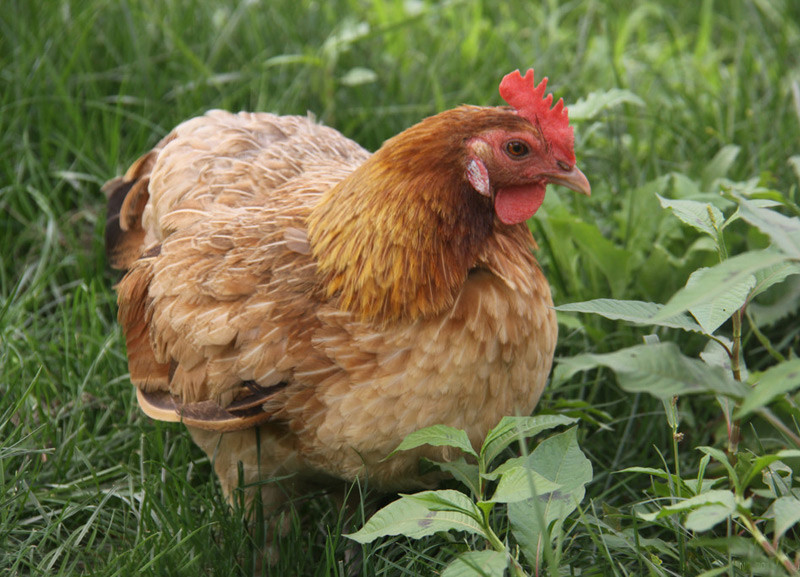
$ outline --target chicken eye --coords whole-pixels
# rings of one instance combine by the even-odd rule
[[[570,171],[572,167],[567,163],[563,161],[557,161],[557,164],[560,169],[564,171]]]
[[[505,148],[507,155],[513,158],[520,158],[526,156],[530,151],[530,150],[527,144],[521,141],[517,140],[512,140],[506,143]]]

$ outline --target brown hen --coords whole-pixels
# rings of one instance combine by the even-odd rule
[[[247,485],[260,486],[265,505],[281,501],[280,489],[268,479],[291,474],[289,485],[361,477],[383,490],[409,489],[419,484],[418,456],[446,457],[442,449],[430,447],[384,459],[406,435],[428,425],[445,424],[466,430],[476,446],[503,415],[529,414],[538,402],[550,369],[558,331],[548,286],[532,252],[536,245],[525,222],[540,207],[547,183],[557,183],[589,195],[589,183],[575,164],[572,133],[562,101],[554,107],[543,82],[535,87],[532,71],[508,74],[499,88],[509,107],[464,106],[430,117],[386,142],[372,155],[338,132],[304,117],[213,111],[180,125],[120,177],[105,184],[109,199],[106,242],[110,265],[127,271],[117,286],[120,322],[126,335],[130,373],[143,412],[155,419],[184,422],[196,443],[210,456],[228,499],[239,482],[239,462]]]

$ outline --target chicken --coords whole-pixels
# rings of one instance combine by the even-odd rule
[[[590,184],[575,164],[572,132],[564,105],[545,94],[546,78],[536,86],[531,71],[506,75],[499,87],[506,107],[461,106],[426,119],[389,140],[374,155],[334,130],[305,117],[214,111],[182,123],[104,189],[109,196],[106,241],[109,264],[126,271],[118,286],[118,317],[126,337],[130,375],[142,411],[156,420],[184,422],[196,443],[208,454],[228,499],[243,480],[268,508],[282,501],[286,487],[297,492],[310,484],[367,477],[371,486],[390,492],[424,484],[417,471],[418,457],[450,458],[447,448],[427,447],[385,458],[410,432],[438,423],[464,429],[476,446],[503,415],[531,414],[546,384],[558,333],[549,287],[532,253],[536,245],[525,222],[541,205],[548,182],[590,195]],[[268,480],[286,476],[281,487]]]

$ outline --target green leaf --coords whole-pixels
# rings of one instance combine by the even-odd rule
[[[740,480],[733,466],[730,462],[727,455],[722,451],[714,447],[704,446],[697,447],[700,451],[721,463],[726,469],[730,478],[739,493],[741,491]]]
[[[771,250],[748,252],[735,256],[707,270],[703,277],[691,286],[686,286],[678,291],[670,300],[656,315],[654,320],[661,321],[700,305],[713,302],[716,298],[728,291],[729,287],[738,284],[757,272],[787,261],[787,256]]]
[[[639,325],[654,325],[682,329],[688,331],[703,333],[703,328],[689,316],[685,314],[680,314],[658,321],[652,319],[664,305],[650,302],[631,300],[622,300],[601,298],[588,301],[566,304],[554,308],[559,311],[597,314],[613,320],[622,320]]]
[[[773,243],[794,260],[800,260],[800,218],[794,217],[788,217],[776,211],[761,207],[739,195],[735,195],[739,202],[739,208],[742,218],[769,236]]]
[[[526,466],[517,466],[504,471],[500,477],[497,487],[492,497],[488,502],[497,503],[512,503],[542,496],[560,489],[562,485],[546,478],[536,471]]]
[[[662,469],[658,469],[646,467],[629,467],[616,472],[619,473],[640,473],[663,479],[674,486],[680,485],[681,490],[693,494],[699,493],[696,489],[698,484],[695,480],[689,479],[685,480],[677,475],[668,473]],[[707,482],[711,485],[715,482],[712,480]]]
[[[752,299],[767,290],[771,287],[783,281],[788,277],[792,275],[800,274],[800,264],[792,262],[785,262],[757,272],[755,275],[756,283],[752,290],[749,298]]]
[[[764,372],[745,398],[736,412],[735,418],[740,419],[765,406],[781,395],[791,392],[800,387],[800,359],[793,359],[771,367]]]
[[[487,434],[480,452],[484,462],[487,467],[500,453],[514,441],[531,437],[536,435],[543,431],[576,422],[577,419],[561,415],[538,415],[530,417],[519,417],[507,416],[502,418],[498,424]]]
[[[701,176],[702,187],[706,190],[711,190],[715,180],[725,177],[739,154],[740,147],[733,145],[726,145],[720,149],[714,157],[706,164]]]
[[[436,425],[420,429],[408,435],[393,452],[388,455],[387,459],[400,451],[404,451],[416,448],[426,444],[434,446],[451,446],[459,449],[466,453],[477,457],[478,455],[473,448],[465,431],[444,425]]]
[[[530,563],[535,565],[542,556],[543,548],[547,541],[555,539],[560,532],[563,522],[583,498],[585,492],[584,485],[592,480],[592,465],[579,448],[576,438],[576,427],[553,436],[540,443],[527,459],[527,466],[552,482],[562,485],[560,489],[532,499],[509,504],[507,509],[512,530],[523,552]]]
[[[688,309],[708,335],[712,334],[726,321],[731,317],[734,312],[742,307],[748,299],[751,289],[756,285],[756,278],[752,275],[748,275],[739,282],[730,286],[713,300]],[[711,269],[707,268],[700,268],[693,272],[686,283],[687,288],[697,285]]]
[[[498,551],[488,550],[483,551],[468,551],[458,556],[454,561],[449,564],[441,574],[441,577],[501,577],[505,574],[508,564],[508,559],[506,553]]]
[[[800,303],[797,297],[800,292],[800,277],[793,276],[785,280],[786,286],[775,292],[775,296],[770,298],[769,302],[759,303],[752,300],[748,305],[748,313],[757,327],[771,326],[781,320],[796,314]],[[789,274],[795,275],[800,271],[800,266],[793,263],[786,263],[798,267]],[[758,283],[754,289],[754,294],[758,289]]]
[[[733,509],[726,504],[710,504],[691,511],[687,516],[685,522],[685,526],[689,529],[695,531],[705,531],[709,530],[719,523],[727,519],[735,512],[735,507]]]
[[[705,531],[734,514],[736,510],[736,501],[734,493],[728,490],[711,490],[701,494],[661,508],[658,512],[646,514],[641,512],[638,516],[650,521],[683,512],[688,512],[685,522],[686,528],[696,531]]]
[[[670,175],[673,195],[680,199],[687,199],[699,197],[703,195],[700,185],[697,181],[682,173],[677,172]],[[661,187],[662,191],[665,187]]]
[[[675,215],[683,222],[699,231],[707,234],[717,241],[718,237],[718,232],[724,221],[724,216],[721,211],[710,203],[704,203],[692,200],[678,200],[668,199],[656,194],[662,207],[671,209]]]
[[[569,116],[571,121],[584,120],[588,120],[597,116],[602,111],[625,104],[630,104],[638,106],[644,106],[644,101],[631,91],[622,89],[610,89],[610,90],[599,92],[592,92],[569,106]]]
[[[403,496],[406,498],[419,503],[425,506],[432,511],[453,511],[460,512],[481,519],[482,513],[473,500],[463,493],[458,490],[446,490],[426,491],[414,494]]]
[[[676,395],[710,392],[737,397],[744,396],[748,390],[747,386],[734,380],[730,374],[722,368],[710,366],[700,360],[689,358],[682,354],[675,343],[667,342],[649,345],[639,345],[606,354],[584,354],[559,361],[559,366],[566,365],[561,371],[568,373],[591,369],[601,365],[614,370],[621,387],[629,392],[647,392],[663,400]],[[561,374],[561,379],[571,376]]]
[[[579,220],[572,215],[565,217],[554,217],[549,220],[549,224],[555,228],[557,234],[567,235],[579,248],[584,259],[588,259],[603,275],[609,284],[612,295],[621,294],[630,281],[628,273],[633,253],[618,246],[604,236],[594,223],[590,223]]]
[[[774,538],[777,542],[786,532],[800,521],[800,499],[794,496],[785,496],[779,498],[774,501],[767,512],[767,517],[774,517]]]
[[[722,490],[714,489],[701,494],[681,501],[673,505],[664,506],[663,509],[672,512],[679,512],[691,510],[712,504],[717,504],[722,505],[732,511],[736,509],[735,496],[733,492],[729,490]]]
[[[427,461],[440,469],[452,475],[458,481],[467,486],[475,498],[480,498],[479,477],[479,467],[475,464],[467,463],[465,459],[462,457],[454,461],[445,462],[433,461]]]
[[[762,455],[753,460],[743,479],[741,489],[746,489],[755,478],[767,467],[783,459],[796,458],[800,458],[800,450],[786,449],[773,454]]]
[[[360,543],[367,543],[384,536],[395,535],[403,535],[416,539],[431,535],[438,532],[454,531],[464,531],[476,534],[484,534],[484,530],[475,518],[460,511],[434,510],[425,505],[425,498],[421,499],[416,495],[405,495],[375,513],[360,530],[347,536]],[[467,501],[474,507],[471,500],[464,496]]]

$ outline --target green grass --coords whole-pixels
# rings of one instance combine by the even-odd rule
[[[263,538],[225,505],[208,462],[180,427],[153,422],[139,414],[127,373],[123,339],[115,319],[114,274],[107,269],[103,253],[104,201],[99,185],[122,171],[177,123],[211,108],[267,110],[286,114],[311,113],[371,149],[423,117],[461,103],[500,104],[497,85],[504,72],[532,66],[552,79],[548,87],[569,104],[595,92],[623,89],[637,98],[575,122],[577,159],[594,187],[590,200],[553,190],[532,225],[557,304],[607,297],[665,302],[698,266],[714,264],[716,254],[696,245],[698,236],[665,215],[653,194],[715,193],[718,176],[738,182],[754,178],[798,202],[798,176],[788,159],[800,153],[800,3],[791,0],[705,1],[698,5],[618,0],[395,2],[377,0],[206,2],[197,0],[137,1],[4,0],[0,22],[0,574],[252,575]],[[659,400],[623,392],[607,371],[579,375],[550,389],[540,407],[565,412],[567,400],[603,410],[602,425],[582,424],[580,443],[595,468],[581,512],[566,523],[560,564],[565,575],[688,575],[723,568],[725,576],[779,571],[777,565],[735,566],[716,544],[683,547],[688,537],[676,523],[637,529],[632,507],[648,500],[649,479],[615,473],[628,466],[673,466],[672,433]],[[341,513],[334,500],[321,496],[298,503],[274,575],[341,575],[362,562],[364,575],[435,575],[464,542],[437,536],[420,541],[392,539],[362,549],[341,536],[363,524],[362,513]],[[558,355],[608,351],[635,344],[649,331],[609,321],[586,319],[563,325]],[[676,458],[691,475],[700,445],[724,446],[720,412],[710,395],[680,402],[684,441]],[[763,330],[784,356],[798,351],[797,309]],[[756,422],[744,432],[749,446],[780,446],[785,440]],[[764,237],[740,226],[731,237],[731,253],[766,244]],[[770,358],[749,331],[745,336],[751,369],[768,367]],[[681,348],[694,355],[700,341],[679,337]],[[793,556],[800,546],[790,531],[786,548]],[[619,549],[623,537],[635,545]]]

